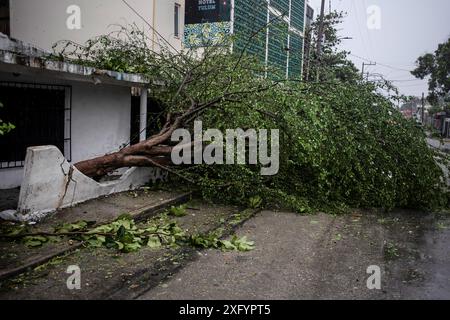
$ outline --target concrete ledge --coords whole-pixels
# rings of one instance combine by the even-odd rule
[[[126,171],[119,180],[100,183],[84,175],[68,162],[56,146],[41,146],[28,148],[25,162],[24,175],[19,198],[18,210],[15,215],[10,214],[8,218],[19,221],[39,221],[50,213],[60,209],[70,207],[88,200],[125,191],[137,189],[151,181],[155,182],[166,178],[168,174],[157,168],[132,168]]]

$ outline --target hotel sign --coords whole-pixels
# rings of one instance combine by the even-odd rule
[[[216,22],[227,22],[231,20],[231,0],[186,0],[186,7],[185,24],[215,23]]]

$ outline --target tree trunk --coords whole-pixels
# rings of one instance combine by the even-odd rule
[[[89,177],[96,179],[100,178],[120,168],[129,167],[137,167],[166,166],[171,164],[171,153],[173,148],[167,145],[172,133],[181,125],[181,118],[176,119],[172,125],[169,116],[166,124],[161,132],[151,137],[147,140],[139,143],[135,145],[129,146],[117,152],[92,159],[79,162],[74,165],[80,172]]]

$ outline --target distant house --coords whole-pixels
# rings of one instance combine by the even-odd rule
[[[231,49],[235,51],[246,49],[248,53],[258,56],[262,62],[269,66],[276,67],[289,78],[301,78],[302,73],[306,15],[306,0],[249,0],[186,0],[186,7],[184,37],[185,46],[189,48],[199,48],[207,46],[220,44],[225,35],[234,35],[236,39]],[[265,28],[269,24],[269,28]]]
[[[433,118],[433,125],[435,129],[441,133],[442,137],[446,138],[450,138],[450,114],[444,111],[435,114]]]

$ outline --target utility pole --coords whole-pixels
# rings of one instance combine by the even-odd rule
[[[362,69],[361,76],[362,80],[364,80],[364,76],[365,66],[376,66],[377,64],[373,62],[367,63],[363,62],[362,65]]]
[[[422,106],[422,113],[421,118],[422,122],[422,126],[425,126],[425,108],[424,110],[425,106],[425,97],[423,92],[422,94],[422,98],[421,102]]]
[[[319,82],[319,71],[322,49],[322,42],[324,30],[324,20],[325,4],[325,0],[321,0],[321,11],[319,21],[319,26],[317,44],[317,77],[316,81]]]

